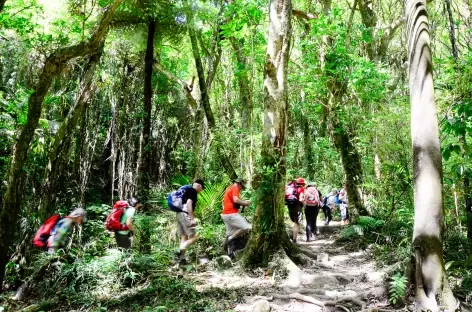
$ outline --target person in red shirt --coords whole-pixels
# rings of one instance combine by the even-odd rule
[[[251,225],[247,222],[245,218],[239,214],[239,208],[242,206],[249,206],[251,202],[248,200],[240,200],[240,192],[245,186],[245,182],[242,178],[237,178],[233,183],[226,191],[224,195],[223,202],[223,210],[221,216],[225,224],[226,228],[226,232],[225,249],[229,242],[245,232],[251,230]],[[228,250],[228,254],[232,254],[232,252]]]

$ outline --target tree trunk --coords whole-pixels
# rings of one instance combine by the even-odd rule
[[[95,89],[92,84],[96,66],[98,63],[103,50],[103,43],[102,47],[97,54],[92,55],[89,59],[84,71],[81,83],[79,87],[78,95],[74,104],[70,109],[66,118],[61,124],[52,144],[48,157],[48,163],[46,167],[45,174],[42,185],[42,198],[39,207],[39,216],[40,220],[44,219],[54,211],[53,197],[56,191],[55,187],[58,171],[58,165],[61,158],[68,155],[64,155],[66,142],[63,140],[71,140],[78,121],[82,119],[86,111],[86,108]]]
[[[336,125],[333,132],[334,142],[336,147],[340,154],[344,172],[346,177],[346,185],[350,210],[351,212],[351,219],[356,220],[359,215],[367,216],[368,213],[364,206],[361,198],[360,185],[362,185],[362,171],[361,158],[357,149],[352,142],[354,138],[340,125]]]
[[[28,99],[28,107],[27,120],[13,148],[11,160],[10,170],[8,178],[8,186],[3,199],[3,208],[0,213],[0,288],[2,284],[9,252],[16,229],[16,225],[21,209],[21,203],[23,192],[23,166],[27,157],[27,153],[41,114],[43,100],[47,93],[54,79],[62,70],[69,60],[73,58],[90,54],[96,52],[107,33],[109,24],[115,11],[120,4],[122,0],[115,0],[113,4],[108,7],[103,16],[98,27],[88,42],[79,44],[71,47],[60,49],[47,58],[43,67],[37,84],[33,92]]]
[[[308,177],[308,179],[312,182],[315,177],[315,171],[314,164],[315,164],[313,155],[312,142],[312,133],[311,135],[309,120],[304,116],[302,116],[302,120],[304,140],[304,146],[305,166],[307,171]]]
[[[150,186],[151,158],[150,160],[151,152],[150,144],[151,140],[151,126],[152,104],[152,79],[153,67],[154,45],[154,41],[156,30],[156,20],[150,20],[148,27],[148,33],[145,59],[144,78],[144,105],[143,130],[143,142],[141,164],[140,163],[139,182],[138,191],[142,194],[146,193]]]
[[[191,42],[192,50],[194,56],[196,68],[197,70],[198,80],[201,96],[201,103],[203,107],[208,124],[209,129],[212,133],[215,129],[216,123],[210,104],[207,83],[205,79],[204,70],[198,46],[197,40],[194,29],[192,23],[188,29]],[[237,178],[237,175],[230,161],[228,156],[217,146],[217,154],[219,155],[221,163],[229,177],[233,179]]]
[[[470,182],[469,177],[467,172],[463,172],[463,188],[465,208],[466,213],[467,217],[467,236],[469,240],[472,240],[472,201],[470,191]],[[459,55],[457,45],[455,33],[455,22],[453,18],[451,4],[450,0],[445,0],[446,9],[448,14],[449,26],[449,34],[451,45],[452,54],[456,65],[458,60]],[[466,151],[467,141],[466,134],[464,133],[460,135],[459,142],[461,149],[461,155],[465,163],[468,158],[468,154]],[[461,114],[461,122],[465,124],[465,115],[463,111]]]
[[[458,54],[458,49],[456,41],[455,30],[455,23],[453,18],[451,4],[451,0],[445,0],[445,4],[448,16],[449,26],[449,35],[451,43],[452,53],[454,60],[457,61],[459,53]]]
[[[3,11],[5,3],[6,3],[6,0],[0,0],[0,13]]]
[[[267,265],[272,256],[283,250],[290,256],[294,254],[295,248],[290,242],[284,226],[284,188],[286,176],[286,140],[288,100],[287,79],[287,71],[291,38],[291,21],[292,9],[291,0],[271,0],[269,11],[269,30],[265,69],[264,96],[263,136],[261,154],[261,170],[258,176],[258,184],[256,202],[257,206],[253,224],[253,231],[247,246],[243,261],[246,266],[252,266]]]
[[[413,148],[414,178],[414,199],[415,215],[414,220],[413,243],[416,259],[416,310],[424,310],[439,311],[439,306],[435,296],[438,296],[441,307],[451,311],[456,309],[456,301],[449,286],[444,266],[442,243],[443,221],[442,180],[442,161],[440,147],[439,132],[433,85],[433,72],[432,68],[428,19],[424,0],[407,0],[406,5],[406,19],[409,60],[409,71],[411,107],[411,129]]]

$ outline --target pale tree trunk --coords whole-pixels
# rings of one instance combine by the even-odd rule
[[[442,161],[440,147],[439,132],[433,85],[433,78],[428,20],[424,0],[407,0],[406,5],[406,20],[409,60],[409,81],[411,104],[411,129],[413,148],[414,178],[414,204],[415,210],[413,240],[413,244],[416,260],[416,300],[417,310],[423,310],[440,311],[439,306],[453,312],[456,308],[456,301],[449,286],[444,266],[442,243],[443,225],[442,174]]]
[[[43,67],[36,86],[33,91],[28,100],[28,107],[27,120],[13,148],[8,179],[8,186],[3,199],[3,208],[0,214],[0,287],[2,284],[6,265],[8,261],[8,255],[16,229],[17,222],[21,209],[21,203],[23,192],[23,166],[26,161],[28,149],[31,142],[41,114],[43,100],[47,93],[54,79],[62,70],[66,65],[68,61],[74,58],[94,53],[100,48],[100,44],[107,33],[111,19],[122,0],[115,0],[113,4],[108,7],[103,16],[98,27],[88,42],[83,43],[70,47],[57,50],[47,58]]]
[[[143,128],[142,133],[143,139],[142,156],[140,164],[139,175],[138,190],[146,200],[146,195],[149,189],[150,185],[151,161],[151,150],[150,146],[151,140],[151,125],[152,103],[152,79],[153,67],[154,45],[154,41],[156,30],[156,20],[150,20],[148,27],[148,33],[145,59],[144,76],[144,109]]]
[[[98,53],[90,57],[84,71],[81,83],[80,84],[77,97],[74,104],[70,109],[65,119],[61,124],[48,154],[48,162],[46,167],[45,174],[42,184],[42,196],[39,207],[39,216],[41,221],[54,211],[54,197],[56,181],[59,171],[58,165],[63,157],[67,157],[66,140],[70,141],[75,131],[78,121],[81,120],[86,112],[86,108],[94,92],[95,88],[93,85],[93,76],[103,50],[103,43],[102,47]]]
[[[211,83],[212,74],[208,74],[208,82],[205,79],[204,69],[203,66],[194,29],[191,23],[188,30],[191,42],[192,50],[195,61],[197,71],[198,81],[200,89],[201,99],[201,103],[203,107],[208,124],[209,130],[210,132],[214,132],[216,126],[216,122],[210,104],[208,84]],[[217,147],[217,152],[220,158],[221,164],[230,178],[233,179],[237,178],[237,175],[230,161],[228,156],[220,149],[222,148]],[[214,67],[216,68],[217,63]]]
[[[289,239],[284,226],[284,187],[286,176],[286,137],[288,113],[287,71],[291,38],[291,27],[292,7],[291,0],[271,0],[269,11],[269,31],[264,76],[264,100],[263,133],[261,155],[261,168],[256,179],[258,184],[256,202],[257,206],[253,224],[253,230],[243,260],[246,266],[252,266],[267,265],[273,256],[282,251],[291,256],[295,250]]]

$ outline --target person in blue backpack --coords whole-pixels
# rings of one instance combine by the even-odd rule
[[[185,254],[187,249],[198,240],[198,236],[196,232],[196,228],[197,224],[194,213],[198,197],[197,196],[204,188],[204,180],[198,179],[194,181],[192,185],[186,185],[169,194],[168,201],[169,208],[176,213],[179,234],[181,239],[179,250],[175,252],[176,261],[185,262]]]

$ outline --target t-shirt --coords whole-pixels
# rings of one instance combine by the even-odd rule
[[[195,211],[195,209],[198,197],[197,195],[198,195],[197,191],[192,187],[188,189],[187,189],[182,196],[182,200],[183,208],[184,211],[187,211],[187,207],[186,206],[188,199],[191,199],[192,201],[192,211]]]
[[[48,240],[48,248],[53,248],[57,250],[57,249],[65,246],[70,232],[74,224],[71,218],[69,218],[65,217],[58,221],[51,233],[51,235]]]
[[[240,196],[240,193],[238,185],[234,184],[227,189],[224,195],[223,202],[223,209],[222,214],[231,214],[238,213],[238,209],[235,208],[235,205],[233,200],[233,196],[236,196],[239,200]]]
[[[124,212],[120,220],[120,222],[125,225],[129,217],[133,218],[134,220],[134,217],[136,209],[132,207],[128,207]],[[130,231],[131,230],[127,230],[125,231],[119,231],[117,232],[124,235],[128,235]]]
[[[339,199],[343,204],[347,204],[348,200],[347,196],[347,192],[343,189],[339,192]]]

